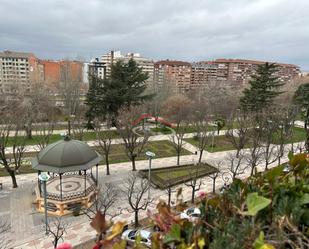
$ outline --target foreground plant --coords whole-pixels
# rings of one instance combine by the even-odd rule
[[[247,248],[262,249],[309,248],[309,154],[300,154],[294,155],[290,152],[288,164],[290,168],[289,172],[284,164],[262,173],[258,173],[245,180],[235,179],[228,189],[221,194],[203,195],[198,204],[201,214],[200,218],[191,222],[185,219],[180,219],[179,215],[164,202],[159,202],[156,214],[148,211],[149,221],[159,232],[152,233],[152,248],[206,248],[212,249],[225,248],[234,249]],[[101,244],[106,244],[114,248],[125,248],[126,243],[120,240],[119,228],[112,241],[101,240]],[[144,245],[137,240],[134,248],[144,248]],[[182,208],[179,204],[178,211]]]

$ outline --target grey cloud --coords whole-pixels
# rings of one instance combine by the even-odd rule
[[[305,0],[292,1],[288,0],[196,0],[112,0],[76,0],[72,1],[48,0],[0,0],[0,50],[10,49],[12,50],[31,51],[41,58],[57,58],[81,56],[88,59],[106,52],[111,49],[141,52],[144,56],[156,59],[172,58],[191,61],[211,59],[222,57],[257,59],[288,62],[298,64],[305,70],[309,70],[309,15],[309,1]]]

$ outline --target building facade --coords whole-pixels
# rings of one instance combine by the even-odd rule
[[[48,88],[57,92],[59,89],[59,83],[62,82],[66,82],[71,81],[76,82],[83,83],[83,78],[84,64],[81,62],[77,61],[59,60],[61,61],[47,60],[39,60],[39,63],[42,65],[43,69],[44,81],[47,87]]]
[[[267,63],[263,61],[259,61],[236,59],[217,59],[213,61],[204,61],[193,63],[192,66],[191,84],[192,88],[197,87],[204,84],[209,81],[228,81],[233,84],[240,86],[247,84],[251,78],[251,76],[255,74],[257,69],[259,65]],[[282,82],[288,82],[301,75],[300,67],[292,64],[276,63],[278,66],[278,71],[276,74]]]
[[[0,93],[9,94],[13,94],[20,91],[30,92],[32,85],[39,82],[42,82],[44,78],[43,66],[40,63],[38,58],[36,58],[34,54],[30,53],[18,52],[9,51],[5,51],[0,53]]]
[[[142,57],[139,53],[129,53],[125,55],[121,54],[121,52],[119,51],[110,51],[110,52],[101,56],[100,58],[96,58],[92,59],[88,66],[88,70],[89,74],[92,74],[100,78],[106,78],[110,77],[112,65],[118,61],[122,61],[126,63],[132,58],[133,59],[134,59],[142,70],[142,72],[147,73],[149,77],[147,81],[148,83],[152,83],[153,81],[154,69],[154,64],[153,60],[146,58]]]
[[[154,66],[154,80],[155,84],[159,87],[166,83],[173,84],[178,88],[184,90],[190,89],[191,79],[191,64],[188,62],[169,60],[162,60],[157,62],[156,62]]]

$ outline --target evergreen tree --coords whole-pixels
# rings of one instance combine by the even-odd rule
[[[259,112],[264,109],[270,106],[274,100],[275,97],[282,93],[277,89],[281,86],[284,85],[275,74],[278,70],[278,66],[273,63],[264,63],[266,64],[259,65],[257,69],[256,74],[251,77],[252,78],[249,82],[250,88],[245,89],[243,92],[243,96],[240,100],[240,106],[244,111],[255,112]]]
[[[306,139],[305,146],[308,153],[309,151],[309,83],[305,83],[307,84],[300,85],[294,95],[294,103],[298,105],[300,108],[302,114],[302,118],[304,121],[304,127],[306,134]]]
[[[141,105],[144,101],[152,99],[153,95],[146,95],[144,92],[147,86],[146,81],[149,77],[147,73],[143,73],[142,70],[134,60],[130,59],[127,63],[120,61],[112,65],[110,78],[106,79],[100,79],[94,76],[91,76],[90,81],[90,86],[87,95],[86,103],[89,107],[87,114],[88,120],[92,120],[96,116],[100,116],[113,121],[113,124],[121,107],[125,106],[129,107],[132,105]]]

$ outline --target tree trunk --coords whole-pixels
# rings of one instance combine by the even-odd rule
[[[135,212],[134,223],[135,228],[137,228],[139,224],[138,214],[138,210],[135,210],[134,214]]]
[[[57,248],[58,242],[58,240],[60,239],[56,238],[55,237],[54,241],[53,245],[54,243],[54,248]]]
[[[194,199],[195,195],[195,187],[193,187],[192,190],[191,203],[194,204],[194,201],[195,197]]]
[[[110,175],[109,162],[109,157],[107,152],[105,155],[106,169],[106,175]]]
[[[309,109],[308,109],[306,114],[306,118],[304,122],[304,127],[306,135],[305,147],[307,152],[309,152],[309,131],[308,127],[309,123]]]
[[[170,208],[171,196],[171,189],[169,186],[168,191],[168,205]]]
[[[27,126],[26,131],[27,137],[28,139],[32,139],[32,129],[28,127]]]
[[[255,166],[252,165],[251,168],[251,172],[250,176],[253,176],[254,172]]]
[[[7,170],[12,180],[13,189],[14,188],[18,188],[17,182],[15,174],[15,171],[13,170]]]
[[[269,164],[267,159],[265,163],[265,167],[264,171],[268,170],[268,166]]]
[[[213,193],[215,193],[216,183],[216,178],[213,178]]]
[[[203,150],[200,150],[199,161],[199,163],[201,163],[203,152]]]
[[[135,158],[135,156],[133,156],[131,157],[132,161],[132,171],[136,171]]]
[[[177,166],[181,165],[180,164],[180,152],[177,151]]]
[[[236,156],[236,158],[239,158],[240,150],[241,149],[237,149]]]

